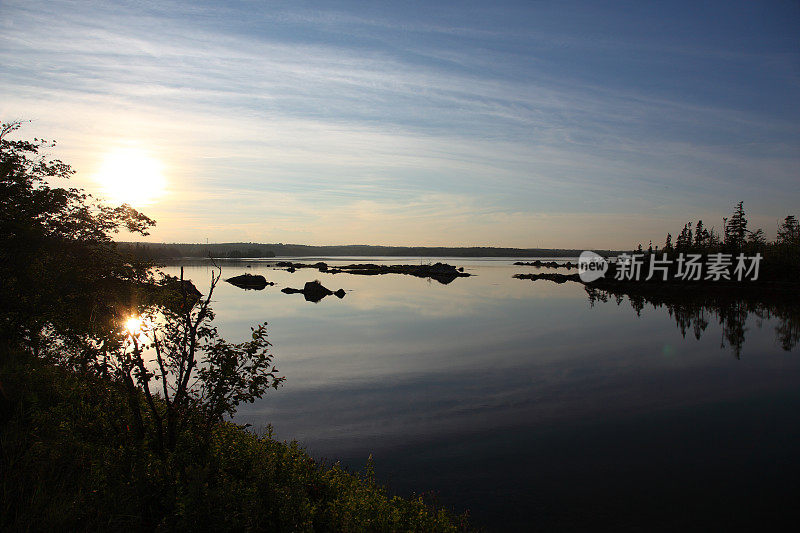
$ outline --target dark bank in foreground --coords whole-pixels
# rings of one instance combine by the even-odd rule
[[[428,494],[404,499],[392,496],[376,480],[371,461],[361,472],[350,472],[338,464],[324,464],[313,459],[296,443],[279,442],[267,434],[260,436],[232,423],[220,422],[207,429],[201,422],[202,412],[191,413],[174,450],[157,454],[151,442],[138,440],[129,426],[128,398],[123,386],[113,380],[67,371],[22,352],[4,352],[0,364],[3,385],[2,436],[0,529],[7,531],[53,530],[243,531],[467,531],[466,517],[457,517],[440,508]]]

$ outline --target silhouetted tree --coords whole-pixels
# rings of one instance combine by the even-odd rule
[[[752,251],[756,251],[763,250],[766,245],[766,238],[762,229],[760,228],[755,231],[748,233],[747,239],[747,243],[748,249]]]
[[[720,238],[719,234],[715,230],[713,226],[708,233],[707,244],[707,248],[714,250],[718,249],[720,245]]]
[[[47,160],[39,151],[53,145],[42,140],[16,141],[7,137],[21,127],[19,122],[0,127],[0,278],[3,284],[0,294],[0,336],[7,348],[46,356],[55,362],[85,373],[97,373],[123,386],[127,392],[133,434],[141,440],[152,430],[156,449],[173,448],[182,427],[199,417],[207,426],[232,413],[239,403],[253,401],[269,387],[276,387],[284,380],[275,373],[264,324],[252,330],[251,341],[233,345],[218,337],[209,303],[219,275],[213,275],[209,293],[204,300],[189,282],[167,277],[157,283],[149,263],[137,263],[120,251],[110,236],[121,228],[144,235],[155,222],[128,206],[110,207],[95,202],[81,190],[50,187],[48,179],[69,179],[74,172],[68,165],[57,160]],[[124,321],[142,313],[151,318],[144,325],[146,340],[123,328]],[[160,399],[151,386],[156,380],[161,382]],[[153,360],[145,360],[148,348],[154,350]]]
[[[708,247],[709,241],[709,232],[704,228],[702,220],[699,220],[695,228],[694,245],[696,249],[701,250]]]
[[[127,386],[133,412],[148,413],[152,424],[144,424],[142,416],[133,416],[140,437],[148,430],[152,433],[157,452],[174,449],[180,432],[191,423],[200,424],[204,434],[211,436],[211,427],[226,415],[233,415],[238,405],[261,397],[268,388],[276,388],[286,379],[277,375],[267,338],[266,323],[252,329],[251,341],[239,344],[230,344],[220,337],[212,322],[214,317],[210,304],[213,293],[221,275],[212,273],[211,285],[205,299],[187,293],[181,268],[180,295],[172,294],[172,300],[148,310],[143,316],[141,332],[129,333],[109,354],[110,365]],[[143,406],[138,399],[140,389],[144,394],[146,402]],[[145,355],[149,347],[154,353],[148,359]]]
[[[796,218],[792,215],[787,215],[778,230],[777,235],[777,244],[800,245],[800,224]]]
[[[743,203],[741,200],[737,205],[732,215],[725,225],[725,246],[732,250],[737,251],[742,249],[746,241],[748,220],[747,221],[743,207]]]
[[[676,251],[680,252],[684,252],[690,249],[692,245],[692,232],[691,227],[693,223],[689,222],[684,227],[678,237],[676,243]]]
[[[792,215],[787,215],[778,229],[775,249],[780,261],[784,276],[789,278],[796,279],[797,273],[797,269],[800,268],[800,225],[797,219]]]
[[[106,320],[114,315],[114,306],[131,297],[136,283],[147,277],[149,264],[134,261],[119,253],[110,236],[121,229],[144,235],[155,222],[127,205],[111,207],[97,203],[90,196],[78,189],[53,187],[47,182],[54,179],[69,179],[74,173],[70,166],[58,160],[48,160],[42,152],[56,144],[40,139],[29,141],[8,138],[21,127],[20,121],[0,125],[0,276],[3,286],[0,296],[0,337],[12,343],[26,341],[36,352],[40,333],[47,328],[59,334],[80,336],[87,331],[97,333],[107,328]]]

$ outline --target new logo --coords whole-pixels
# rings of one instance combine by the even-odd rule
[[[578,271],[580,279],[586,283],[594,281],[603,277],[608,269],[608,262],[601,256],[591,251],[583,251],[579,257],[578,262]]]

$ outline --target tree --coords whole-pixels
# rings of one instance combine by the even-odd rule
[[[267,338],[266,323],[251,329],[251,340],[240,344],[231,344],[220,338],[213,322],[214,315],[210,305],[212,295],[222,273],[213,274],[208,295],[204,298],[189,293],[181,271],[179,296],[173,290],[160,306],[150,307],[136,323],[138,329],[128,332],[123,340],[107,353],[113,371],[127,387],[137,435],[140,439],[149,431],[159,453],[174,449],[180,434],[189,424],[200,424],[203,435],[210,435],[212,426],[221,421],[225,415],[233,415],[238,405],[259,398],[270,388],[277,388],[286,378],[278,376]],[[146,413],[152,421],[148,426],[141,415]],[[144,406],[139,399],[140,389],[144,394]]]
[[[792,215],[787,215],[778,230],[777,235],[777,243],[783,245],[796,245],[800,244],[800,224],[796,218]]]
[[[691,228],[692,224],[691,221],[684,226],[676,241],[676,251],[684,252],[690,249],[692,245],[692,232]]]
[[[22,124],[12,123],[0,127],[0,258],[0,278],[3,282],[0,323],[6,347],[28,351],[80,372],[98,374],[126,389],[132,429],[139,440],[151,433],[156,450],[174,447],[182,427],[198,419],[207,426],[232,413],[241,402],[253,401],[269,387],[276,387],[283,381],[272,364],[265,324],[253,329],[251,341],[233,345],[220,338],[212,322],[211,297],[220,275],[212,275],[211,286],[205,299],[189,281],[163,276],[157,281],[151,263],[135,261],[132,254],[122,254],[110,236],[122,228],[144,235],[155,222],[127,205],[112,207],[99,204],[81,190],[50,187],[48,179],[72,177],[74,170],[59,160],[48,161],[39,151],[54,144],[34,138],[34,142],[8,139]],[[142,333],[133,327],[144,317]],[[155,381],[160,381],[160,390],[156,391]],[[132,319],[127,330],[122,325]]]
[[[712,249],[717,249],[720,245],[720,239],[719,234],[715,230],[713,226],[709,231],[707,241],[706,239],[707,244],[707,248]]]
[[[760,249],[767,245],[766,238],[764,234],[763,229],[760,228],[755,231],[748,233],[747,240],[748,247],[752,249]]]
[[[42,152],[56,144],[40,139],[30,141],[9,139],[23,124],[14,122],[0,125],[0,277],[3,281],[3,289],[0,293],[0,337],[11,343],[25,340],[36,350],[39,335],[46,326],[61,334],[82,334],[88,331],[100,332],[109,325],[105,320],[114,314],[112,309],[134,289],[133,282],[147,277],[148,266],[119,254],[110,236],[123,228],[145,236],[154,221],[127,205],[111,207],[100,204],[79,189],[51,187],[47,181],[54,179],[69,179],[74,173],[70,166],[58,160],[48,160]]]
[[[787,276],[796,277],[797,268],[800,266],[800,224],[796,218],[792,215],[787,215],[778,229],[776,242],[776,246],[778,254],[781,258]]]
[[[725,225],[725,239],[724,243],[726,247],[735,251],[741,250],[746,242],[747,230],[747,226],[748,222],[743,207],[743,202],[739,201],[732,215]]]
[[[704,228],[702,220],[699,220],[695,228],[694,247],[699,250],[706,248],[709,244],[710,235],[708,231]]]

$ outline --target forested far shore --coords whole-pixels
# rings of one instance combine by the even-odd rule
[[[216,243],[210,244],[176,243],[117,242],[120,250],[130,252],[138,257],[154,259],[165,259],[189,257],[243,258],[355,256],[430,257],[567,257],[571,258],[578,257],[584,249],[522,248],[482,247],[414,247],[361,245],[330,245],[322,246],[276,243],[271,244],[253,243]],[[593,250],[602,255],[615,255],[618,251],[604,250]]]

